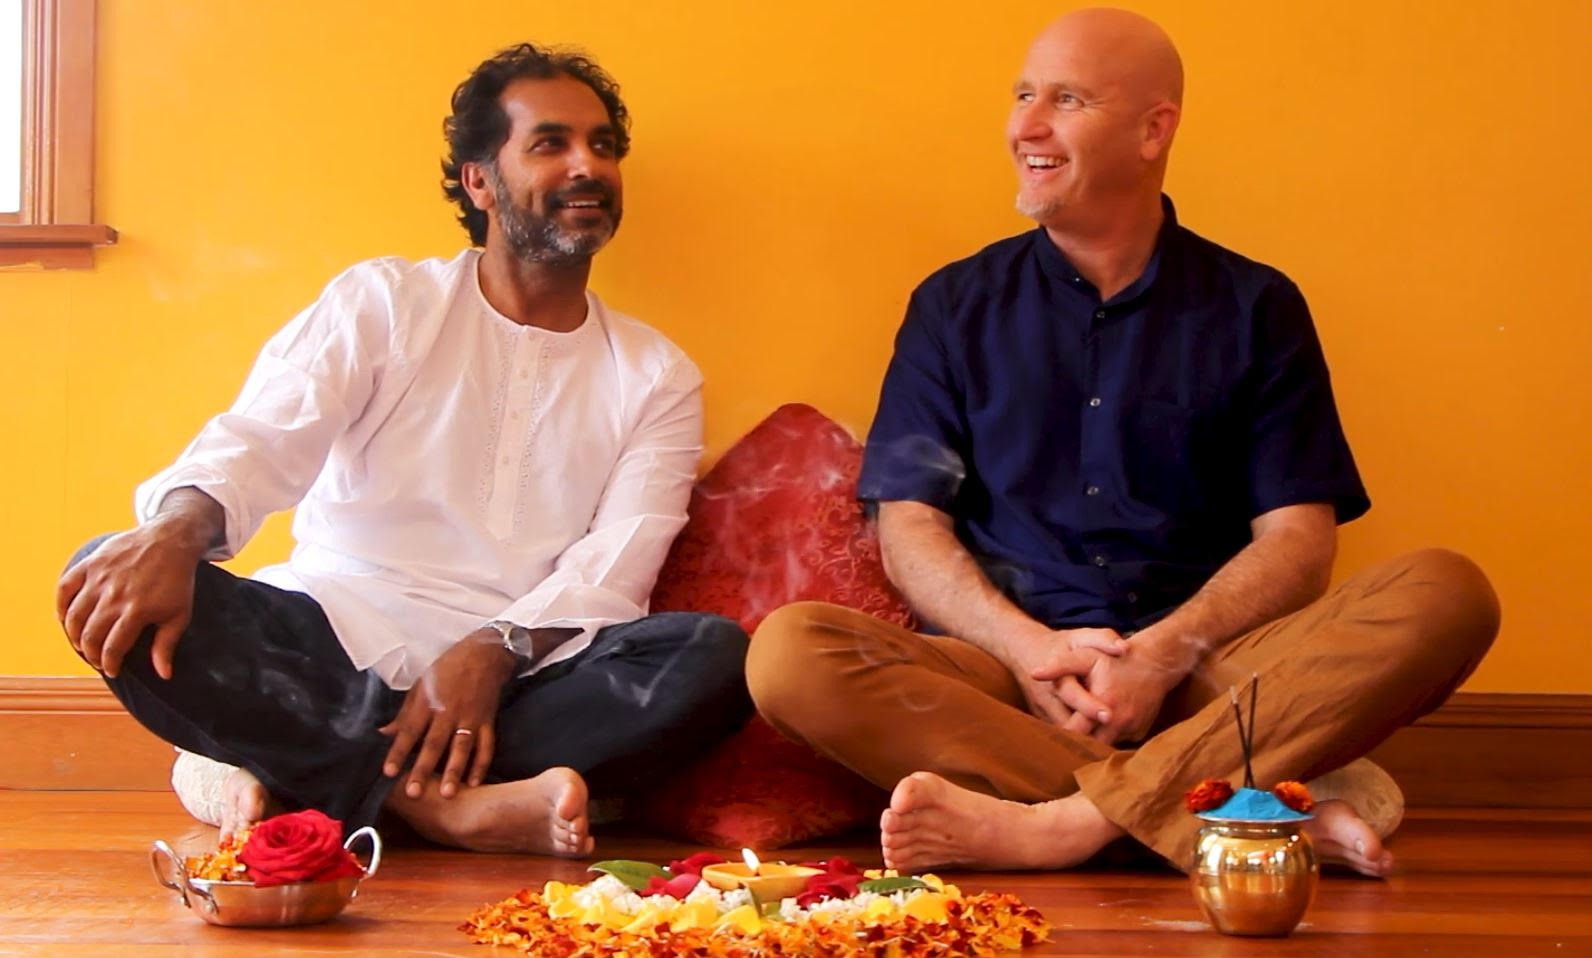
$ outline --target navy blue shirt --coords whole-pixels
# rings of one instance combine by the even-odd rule
[[[1300,290],[1282,273],[1210,243],[1177,224],[1170,200],[1163,200],[1166,219],[1145,275],[1108,302],[1073,268],[1042,228],[1001,241],[932,275],[914,292],[885,378],[859,484],[859,499],[920,501],[954,516],[957,535],[993,581],[1028,614],[1052,627],[1104,626],[1124,631],[1143,628],[1186,600],[1251,539],[1250,520],[1272,509],[1302,503],[1331,503],[1341,523],[1363,514],[1370,506],[1340,424],[1320,344]]]

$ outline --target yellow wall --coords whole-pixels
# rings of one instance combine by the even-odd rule
[[[624,230],[600,260],[594,283],[612,303],[663,328],[699,360],[709,380],[710,441],[714,454],[782,400],[805,400],[863,431],[908,290],[932,269],[1026,225],[1010,208],[1013,187],[1000,136],[1011,82],[1030,34],[1062,8],[1050,4],[811,1],[758,12],[747,2],[541,2],[101,0],[100,208],[123,237],[92,272],[0,274],[0,386],[7,422],[0,496],[12,518],[0,560],[0,608],[9,614],[0,673],[85,674],[52,619],[57,567],[76,543],[129,521],[131,487],[171,459],[206,416],[230,401],[257,346],[342,267],[370,255],[448,255],[464,241],[438,194],[439,125],[452,87],[483,56],[519,37],[584,44],[621,79],[636,118]],[[1445,543],[1475,555],[1493,575],[1505,602],[1504,635],[1470,690],[1592,692],[1591,514],[1580,491],[1592,472],[1590,231],[1589,4],[1582,2],[1164,2],[1140,3],[1179,40],[1191,79],[1170,187],[1185,222],[1211,238],[1289,271],[1309,296],[1334,370],[1342,411],[1377,507],[1345,531],[1340,570],[1422,544]],[[285,554],[287,525],[278,519],[237,563],[246,570]]]

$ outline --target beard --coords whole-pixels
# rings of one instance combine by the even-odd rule
[[[514,202],[501,178],[494,172],[492,178],[500,229],[511,252],[525,262],[560,264],[587,261],[613,238],[622,217],[622,207],[614,190],[596,180],[588,180],[549,194],[546,199],[547,215],[538,214],[531,207]],[[572,200],[597,200],[601,205],[597,208],[607,213],[606,221],[597,227],[586,229],[568,229],[557,220],[555,214]]]
[[[1023,190],[1019,190],[1014,204],[1017,211],[1024,216],[1041,223],[1051,218],[1059,211],[1061,204],[1058,199],[1035,196],[1029,194]]]

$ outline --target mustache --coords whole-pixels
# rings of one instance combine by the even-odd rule
[[[547,206],[550,212],[558,210],[577,200],[597,200],[603,209],[612,209],[616,199],[616,192],[605,184],[595,181],[586,181],[549,194],[547,200]]]

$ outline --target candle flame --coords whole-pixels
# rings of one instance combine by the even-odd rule
[[[759,874],[761,863],[757,856],[749,848],[743,848],[742,853],[743,859],[753,875]]]

